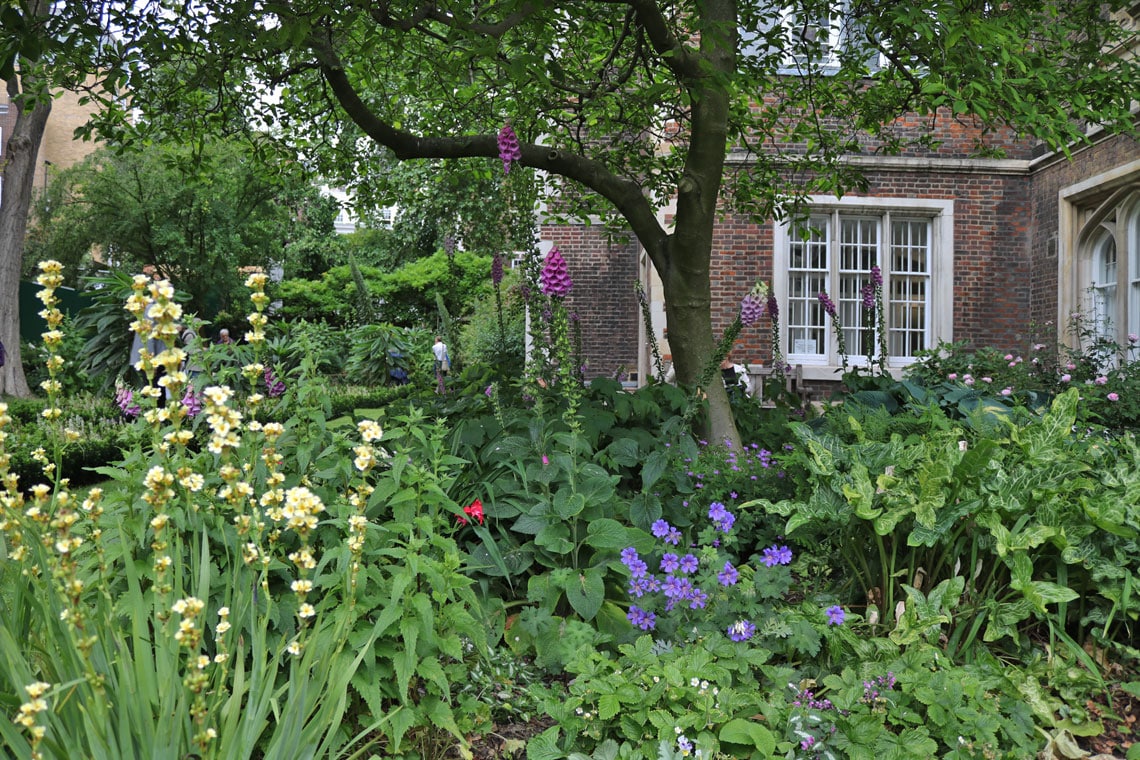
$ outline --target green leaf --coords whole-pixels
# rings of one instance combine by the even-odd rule
[[[592,620],[598,612],[604,600],[604,581],[601,569],[596,567],[590,567],[565,584],[566,597],[572,608],[585,620]]]
[[[718,736],[721,742],[743,745],[754,748],[764,756],[771,756],[775,749],[775,738],[771,731],[760,724],[742,719],[736,718],[723,725]]]
[[[648,530],[654,521],[661,518],[663,513],[661,501],[659,497],[643,492],[636,495],[630,503],[629,512],[630,520],[634,526],[643,530]]]
[[[587,529],[586,543],[595,549],[620,549],[629,545],[627,530],[622,524],[612,518],[600,518],[590,522]]]
[[[556,514],[563,519],[568,519],[577,515],[582,512],[586,505],[586,500],[583,494],[574,492],[567,488],[562,488],[555,494],[553,502],[553,507]]]
[[[601,695],[598,702],[598,715],[601,720],[609,720],[618,715],[621,710],[621,701],[616,694],[611,693]]]
[[[558,746],[559,728],[556,724],[529,741],[527,745],[527,760],[560,760],[566,756]]]
[[[656,449],[647,456],[641,472],[642,486],[642,491],[648,491],[657,482],[668,467],[668,455],[664,450]]]
[[[535,544],[556,554],[566,554],[574,550],[574,545],[569,539],[569,529],[567,525],[560,523],[546,526],[535,536]]]

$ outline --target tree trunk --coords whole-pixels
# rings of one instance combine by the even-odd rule
[[[680,256],[674,250],[669,270],[661,274],[665,300],[669,343],[678,384],[690,388],[696,384],[707,363],[712,361],[717,342],[713,335],[710,305],[711,296],[709,256],[692,255]],[[716,372],[709,383],[704,389],[708,405],[708,415],[700,426],[703,433],[716,443],[728,442],[739,448],[740,440],[720,371]]]
[[[3,196],[0,202],[0,305],[0,339],[6,350],[6,363],[0,370],[0,395],[23,397],[31,395],[22,367],[20,340],[19,287],[28,215],[31,203],[38,151],[51,108],[50,97],[37,98],[29,102],[20,97],[22,89],[25,93],[35,89],[35,76],[25,70],[7,84],[10,97],[17,110],[16,122],[5,148]]]

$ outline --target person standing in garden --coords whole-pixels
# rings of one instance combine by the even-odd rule
[[[432,349],[434,357],[434,364],[437,382],[436,394],[443,394],[445,391],[445,376],[450,370],[450,362],[446,345],[440,336],[436,336]]]

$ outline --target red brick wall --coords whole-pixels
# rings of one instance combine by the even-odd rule
[[[1026,176],[929,171],[882,171],[869,173],[868,191],[845,197],[954,199],[954,338],[999,347],[1022,347],[1028,340],[1032,266],[1028,247],[1031,213]],[[772,282],[772,223],[756,225],[738,216],[729,216],[718,228],[714,241],[713,278],[714,328],[720,331],[736,317],[739,301],[757,278]],[[771,362],[771,350],[766,320],[741,334],[734,357],[738,360]]]
[[[612,243],[602,228],[582,225],[543,226],[540,232],[542,239],[556,244],[564,256],[574,287],[567,301],[567,307],[578,315],[580,321],[587,378],[620,374],[622,380],[631,372],[637,372],[640,313],[634,288],[638,275],[638,255],[636,242]]]
[[[1062,157],[1046,162],[1034,172],[1031,193],[1032,206],[1034,211],[1030,241],[1032,270],[1031,310],[1034,320],[1041,323],[1057,320],[1058,277],[1059,191],[1064,188],[1108,171],[1117,166],[1140,159],[1140,142],[1130,138],[1117,136],[1105,139],[1090,147],[1077,151],[1069,161]]]

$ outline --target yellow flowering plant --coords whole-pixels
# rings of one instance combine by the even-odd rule
[[[181,351],[175,347],[181,313],[168,283],[138,277],[127,307],[144,342],[156,337],[166,348],[140,352],[138,367],[150,380],[135,424],[150,432],[118,465],[99,469],[111,481],[81,494],[53,467],[53,453],[42,451],[40,482],[24,483],[9,468],[5,428],[12,420],[0,403],[0,630],[0,699],[23,706],[15,721],[0,721],[0,755],[18,758],[345,757],[383,743],[387,757],[413,750],[443,732],[462,745],[472,720],[453,704],[450,681],[463,678],[464,640],[486,650],[484,629],[451,532],[460,509],[445,494],[462,462],[446,455],[442,428],[412,418],[387,431],[373,420],[347,432],[328,426],[318,405],[301,406],[300,415],[276,421],[248,395],[221,384],[203,387],[202,446],[186,429]],[[264,278],[250,277],[256,315],[264,315]],[[60,271],[51,264],[40,282],[49,291]],[[250,340],[266,323],[253,318]],[[320,398],[307,389],[299,398]]]

